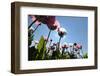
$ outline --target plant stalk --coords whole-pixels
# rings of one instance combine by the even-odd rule
[[[50,29],[47,39],[46,43],[46,45],[50,36],[51,31]]]
[[[38,19],[35,19],[28,27],[29,30],[30,28]]]

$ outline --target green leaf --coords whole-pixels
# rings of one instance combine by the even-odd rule
[[[44,59],[45,57],[46,45],[46,43],[43,36],[41,36],[39,43],[37,46],[38,52],[37,58],[40,59]]]

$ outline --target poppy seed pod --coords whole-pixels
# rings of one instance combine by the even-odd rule
[[[49,40],[52,42],[52,39]]]
[[[72,44],[75,46],[78,44],[76,43]]]

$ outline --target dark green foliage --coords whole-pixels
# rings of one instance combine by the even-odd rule
[[[69,52],[70,59],[76,59],[77,58],[73,52],[71,52],[70,54]]]
[[[34,46],[30,48],[28,48],[29,53],[28,51],[28,60],[36,60],[36,55],[38,54],[37,50],[38,51]]]
[[[46,47],[46,43],[43,36],[42,36],[40,40],[38,46],[37,44],[38,53],[36,57],[37,59],[41,60],[45,59]]]
[[[45,59],[46,47],[46,43],[43,37],[43,35],[40,40],[38,46],[37,44],[37,48],[35,48],[35,46],[30,47],[32,48],[29,47],[28,52],[29,50],[28,54],[28,58],[29,56],[28,60],[44,60]]]
[[[31,28],[28,32],[28,46],[30,46],[32,42],[34,35],[33,34],[33,30]]]
[[[83,54],[83,58],[88,58],[88,53],[84,53],[86,54]]]
[[[53,51],[51,58],[52,59],[57,59],[58,57],[57,51]]]

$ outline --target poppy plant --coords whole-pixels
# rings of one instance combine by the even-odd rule
[[[52,30],[56,30],[60,25],[60,24],[55,18],[55,16],[49,16],[47,21],[47,25],[50,30],[47,38],[48,39]]]
[[[69,45],[64,44],[64,48],[66,48],[67,50],[68,46]]]
[[[65,35],[67,34],[67,32],[65,28],[59,28],[58,31],[58,35],[60,36],[58,44],[58,48],[59,50],[61,38]]]
[[[61,38],[62,37],[67,34],[67,32],[65,28],[59,28],[58,30],[58,34]]]
[[[82,49],[82,45],[78,44],[75,46],[79,49]]]
[[[55,16],[39,16],[35,15],[37,16],[31,16],[33,22],[30,24],[28,28],[30,28],[34,22],[36,26],[37,24],[37,26],[34,31],[34,33],[39,26],[40,25],[42,24],[40,23],[46,24],[49,29],[50,29],[47,39],[48,41],[51,31],[51,30],[55,30],[59,27],[57,26],[60,26],[59,22],[55,19]],[[47,42],[46,41],[46,43],[47,43]]]
[[[51,30],[55,30],[57,27],[58,26],[53,24],[55,24],[55,16],[48,16],[47,23],[48,28]]]
[[[68,49],[68,45],[64,44],[62,47],[62,57],[65,51],[65,49]]]
[[[82,46],[81,44],[77,44],[76,47],[77,48],[81,51],[81,52],[83,55]]]

